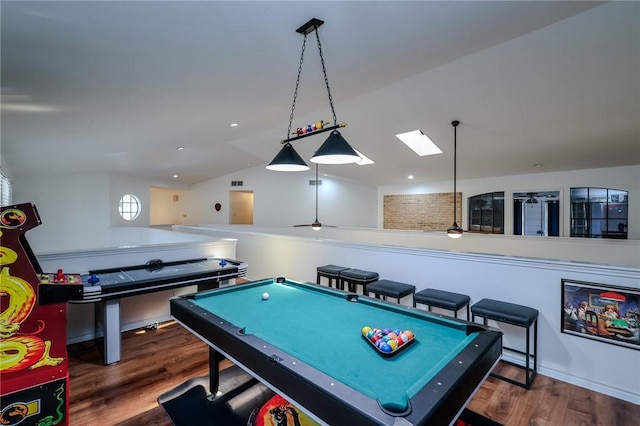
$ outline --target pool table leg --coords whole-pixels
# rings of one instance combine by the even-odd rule
[[[212,347],[209,347],[209,388],[210,396],[213,400],[216,398],[219,388],[220,369],[219,369],[221,360],[222,361],[225,357]]]

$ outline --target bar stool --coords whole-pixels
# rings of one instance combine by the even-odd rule
[[[316,284],[321,285],[321,277],[327,278],[329,287],[332,287],[332,281],[335,280],[337,289],[339,284],[340,278],[340,272],[350,268],[329,264],[323,266],[317,267],[317,279]]]
[[[525,355],[525,366],[509,361],[502,361],[525,370],[525,382],[520,382],[492,372],[490,375],[510,383],[524,388],[528,390],[537,373],[537,326],[538,310],[528,307],[511,303],[490,299],[483,299],[471,306],[472,319],[475,323],[475,316],[482,317],[485,326],[488,319],[525,328],[526,330],[526,352],[516,349],[503,346],[503,350],[506,350],[520,354]],[[534,329],[533,334],[533,353],[531,353],[530,342],[530,329],[532,325]],[[530,368],[530,360],[533,360],[533,368]]]
[[[459,310],[466,307],[467,319],[468,321],[470,317],[469,302],[470,304],[470,297],[466,295],[442,290],[428,288],[415,293],[413,299],[413,308],[419,303],[427,306],[428,311],[431,311],[432,306],[444,309],[454,311],[454,317],[458,318],[457,314]]]
[[[383,300],[386,300],[386,297],[392,297],[397,299],[397,303],[400,303],[400,299],[409,295],[413,295],[415,292],[415,286],[408,284],[384,279],[370,284],[366,287],[367,294],[374,293],[377,298],[383,297]]]
[[[366,289],[367,285],[374,282],[378,280],[379,274],[375,272],[368,271],[356,269],[349,269],[340,271],[340,287],[343,291],[345,288],[345,283],[347,283],[348,291],[355,293],[357,285],[363,285],[363,294],[367,294]]]

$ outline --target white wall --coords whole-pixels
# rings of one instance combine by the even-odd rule
[[[401,233],[396,234],[397,242],[389,241],[389,245],[367,244],[324,239],[250,232],[240,227],[228,227],[223,229],[196,229],[196,231],[220,237],[238,238],[237,256],[249,264],[248,279],[257,279],[284,276],[294,280],[316,282],[316,267],[326,264],[332,264],[378,272],[382,278],[409,283],[416,286],[416,291],[429,287],[443,289],[470,295],[472,304],[483,298],[491,298],[532,307],[539,311],[539,373],[635,403],[640,405],[640,374],[639,351],[561,333],[560,326],[562,317],[561,282],[562,278],[623,286],[640,289],[640,268],[633,268],[549,260],[399,247],[404,240]],[[524,348],[524,334],[521,328],[500,324],[489,323],[503,329],[505,346]],[[404,297],[403,304],[410,304],[410,300]],[[351,325],[345,323],[345,333]]]
[[[189,190],[173,188],[167,188],[152,186],[150,189],[150,225],[160,225],[181,224],[185,223],[188,214],[185,210],[185,198]]]
[[[155,182],[140,178],[99,174],[67,175],[60,176],[25,174],[16,176],[14,182],[14,203],[31,202],[36,204],[44,224],[30,232],[29,240],[36,252],[92,247],[92,239],[97,239],[112,226],[147,226],[151,223],[149,209],[151,201],[150,188],[159,185],[179,192],[179,202],[172,204],[171,217],[178,217],[177,224],[229,224],[229,191],[235,189],[254,191],[254,226],[287,226],[311,223],[315,216],[315,189],[307,183],[316,177],[311,171],[302,173],[279,173],[266,170],[262,165],[197,184],[190,188],[169,183]],[[623,167],[537,174],[458,181],[458,189],[463,192],[462,215],[464,228],[467,223],[467,197],[487,192],[505,191],[505,235],[512,233],[512,193],[536,190],[557,190],[561,192],[561,235],[569,235],[569,192],[571,187],[608,187],[629,191],[629,240],[640,240],[640,166]],[[383,186],[376,189],[322,176],[323,184],[319,188],[319,219],[323,224],[368,228],[383,227],[383,195],[391,194],[451,192],[453,182],[440,182],[395,186]],[[127,192],[141,197],[143,212],[137,220],[128,223],[120,217],[117,210],[118,199]],[[230,187],[231,180],[244,180],[244,187]],[[223,208],[217,213],[213,206],[219,201]]]
[[[27,174],[18,176],[14,182],[13,202],[17,204],[30,202],[35,204],[43,224],[28,232],[27,238],[34,252],[73,249],[91,247],[93,239],[102,240],[110,225],[109,184],[109,176],[104,174],[62,175],[58,176]]]
[[[31,246],[36,253],[102,247],[111,227],[146,227],[150,225],[150,187],[158,182],[136,177],[111,175],[98,173],[94,174],[42,175],[29,173],[16,176],[14,183],[13,204],[30,202],[36,205],[42,221],[42,225],[30,231],[27,237]],[[121,197],[129,193],[135,195],[141,200],[141,214],[136,220],[125,221],[118,213],[118,203]]]
[[[315,188],[309,185],[309,180],[315,180],[315,171],[288,173],[269,171],[263,165],[207,181],[193,186],[188,198],[189,224],[204,223],[229,224],[229,190],[245,190],[254,192],[254,207],[253,224],[260,226],[281,226],[299,224],[309,224],[315,219]],[[352,184],[329,177],[321,176],[322,184],[318,189],[319,206],[318,219],[324,224],[371,227],[376,227],[376,188]],[[231,180],[240,180],[244,183],[242,187],[230,187]],[[218,202],[222,204],[222,209],[217,213],[213,206]]]
[[[556,172],[465,180],[458,180],[456,189],[462,193],[462,227],[468,229],[468,206],[467,199],[472,196],[490,192],[505,191],[505,234],[509,235],[513,233],[513,215],[512,209],[513,193],[522,192],[549,191],[560,191],[561,230],[559,235],[568,237],[570,233],[570,188],[575,187],[588,187],[611,188],[629,191],[629,223],[628,230],[630,239],[636,240],[640,239],[640,165],[635,166]],[[383,195],[453,192],[453,181],[437,182],[382,186],[378,188],[378,200],[377,209],[378,213],[377,226],[381,228],[383,223]],[[450,216],[453,220],[453,211]]]

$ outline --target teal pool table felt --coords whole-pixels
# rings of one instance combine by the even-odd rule
[[[264,280],[197,294],[193,303],[244,330],[245,334],[254,335],[358,391],[380,402],[383,407],[397,412],[406,409],[409,399],[461,351],[475,336],[475,332],[467,335],[464,323],[410,308],[360,296],[356,302],[349,301],[345,293],[310,284],[279,282]],[[415,336],[415,341],[387,359],[360,335],[363,326],[407,330],[411,330]],[[261,295],[269,292],[269,300],[263,300]]]

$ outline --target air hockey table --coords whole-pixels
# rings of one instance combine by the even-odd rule
[[[199,291],[217,288],[233,279],[246,276],[248,265],[238,260],[219,258],[201,258],[187,260],[167,262],[152,260],[143,265],[89,271],[87,274],[82,274],[83,292],[82,299],[72,301],[72,303],[96,303],[96,324],[101,325],[104,335],[104,364],[110,364],[120,361],[121,355],[120,298],[193,285],[197,285]]]

